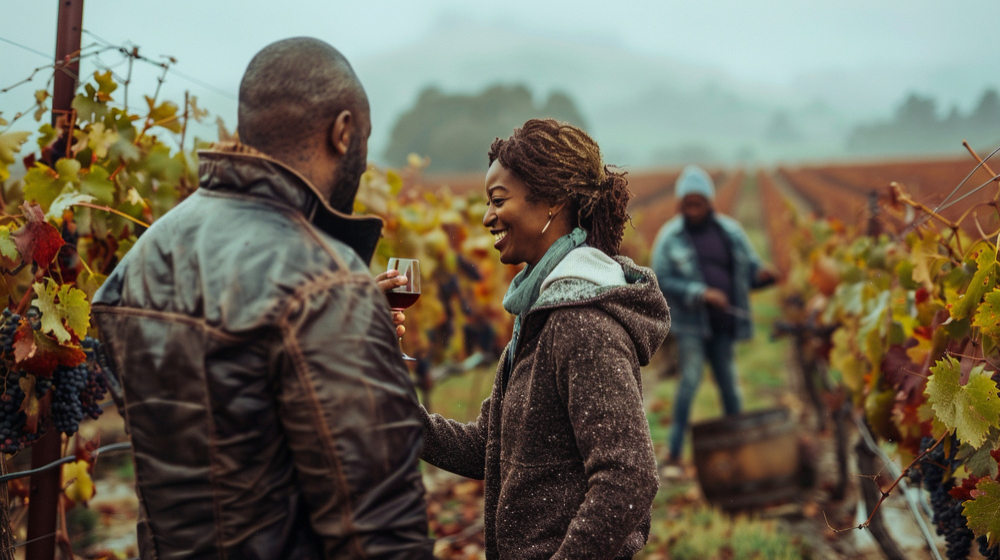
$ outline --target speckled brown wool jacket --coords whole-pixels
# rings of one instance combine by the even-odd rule
[[[142,560],[173,559],[288,560],[352,559],[409,560],[432,558],[421,477],[417,467],[422,428],[416,396],[400,354],[387,303],[366,266],[381,232],[380,220],[338,215],[305,178],[275,160],[237,145],[200,154],[201,188],[145,232],[95,296],[94,315],[114,364],[113,388],[132,440],[140,514],[137,530]]]
[[[653,273],[623,257],[615,257],[624,272],[624,286],[601,286],[573,277],[549,284],[526,317],[514,365],[505,386],[502,356],[491,396],[483,403],[478,420],[465,424],[425,413],[425,445],[422,458],[433,465],[470,478],[485,479],[485,533],[487,558],[508,560],[559,559],[608,559],[632,556],[644,546],[650,527],[650,509],[658,484],[655,459],[642,400],[640,369],[666,336],[670,315]]]

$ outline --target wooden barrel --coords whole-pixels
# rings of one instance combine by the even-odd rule
[[[710,502],[725,510],[751,509],[793,498],[800,490],[798,475],[800,462],[798,440],[789,410],[780,408],[750,412],[692,425],[694,457],[698,478],[704,494]]]

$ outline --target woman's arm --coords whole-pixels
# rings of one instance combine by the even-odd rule
[[[480,415],[475,421],[465,424],[445,418],[438,414],[428,413],[424,407],[419,408],[424,427],[424,445],[421,457],[424,461],[443,469],[470,478],[482,480],[485,475],[485,456],[492,395],[482,403]]]
[[[557,384],[567,408],[588,480],[587,493],[553,559],[605,558],[614,556],[649,513],[658,487],[656,464],[648,423],[643,407],[640,383],[637,379],[638,366],[632,341],[618,323],[605,313],[589,308],[577,308],[554,313],[549,319],[549,327],[554,329],[552,354],[554,358]],[[582,324],[587,325],[586,329],[577,328]]]

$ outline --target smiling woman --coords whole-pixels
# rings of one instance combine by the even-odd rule
[[[516,317],[512,339],[501,358],[491,396],[483,403],[479,419],[466,425],[424,412],[425,436],[423,459],[441,468],[486,482],[484,511],[487,558],[549,559],[630,558],[642,548],[649,533],[651,505],[658,483],[648,424],[643,410],[639,366],[647,363],[669,329],[669,314],[652,272],[617,254],[627,218],[628,187],[623,174],[603,164],[597,144],[580,129],[551,120],[530,120],[507,139],[496,139],[489,153],[490,165],[485,184],[490,203],[482,223],[494,234],[501,263],[529,265],[515,277],[502,304]]]

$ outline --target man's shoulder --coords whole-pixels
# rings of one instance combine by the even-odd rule
[[[741,223],[736,219],[730,216],[716,212],[715,217],[716,222],[726,231],[730,233],[737,233],[742,234],[744,233],[744,229]]]

